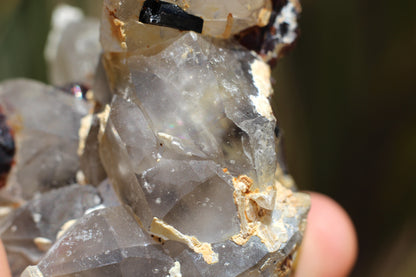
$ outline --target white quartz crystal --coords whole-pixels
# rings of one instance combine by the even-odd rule
[[[74,82],[79,82],[92,87],[92,85],[101,47],[99,43],[99,20],[94,18],[86,18],[81,9],[66,5],[58,5],[52,15],[52,28],[48,36],[45,52],[45,57],[48,64],[49,79],[52,84],[61,86]]]

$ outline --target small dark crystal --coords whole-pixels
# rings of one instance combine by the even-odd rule
[[[276,138],[278,138],[280,133],[280,129],[278,125],[276,124],[274,131]]]
[[[174,28],[180,30],[189,31],[193,31],[201,33],[203,28],[203,19],[201,18],[187,13],[177,5],[166,2],[154,0],[146,0],[140,13],[139,21],[143,23]]]
[[[11,130],[6,123],[6,115],[2,114],[0,109],[0,188],[4,185],[6,177],[11,168],[12,163],[15,152],[15,145]]]

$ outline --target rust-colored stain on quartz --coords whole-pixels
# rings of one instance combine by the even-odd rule
[[[113,36],[117,38],[120,43],[120,45],[123,49],[127,48],[126,41],[125,23],[119,19],[116,15],[116,11],[114,10],[109,10],[107,7],[108,17],[108,18]]]

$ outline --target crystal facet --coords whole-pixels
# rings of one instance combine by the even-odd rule
[[[38,263],[46,252],[55,241],[58,234],[61,228],[66,222],[80,218],[87,210],[101,204],[101,198],[95,188],[88,186],[82,186],[74,184],[42,194],[39,194],[26,204],[12,212],[0,222],[0,235],[6,247],[11,263],[12,272],[14,276],[18,275],[29,265]]]

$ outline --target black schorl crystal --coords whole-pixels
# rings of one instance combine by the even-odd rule
[[[278,138],[280,134],[280,129],[278,125],[276,124],[274,131],[276,138]]]
[[[12,163],[15,152],[15,147],[14,140],[12,135],[11,130],[6,123],[6,119],[5,115],[1,113],[1,108],[0,110],[0,187],[4,186],[4,180],[11,168]]]
[[[140,13],[139,21],[143,23],[174,28],[180,30],[189,31],[193,31],[201,33],[203,28],[203,19],[201,18],[187,13],[177,5],[166,2],[155,0],[146,0]]]

